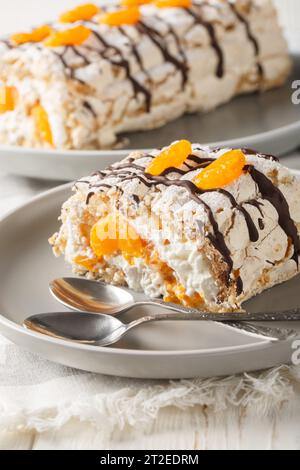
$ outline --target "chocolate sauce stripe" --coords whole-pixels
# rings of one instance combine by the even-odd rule
[[[84,101],[83,104],[84,108],[85,108],[92,114],[95,119],[97,119],[97,117],[98,117],[96,112],[92,106],[88,101]]]
[[[271,180],[253,166],[248,165],[247,169],[253,180],[257,186],[262,198],[270,202],[276,210],[279,218],[278,223],[287,236],[293,243],[294,251],[292,258],[296,263],[299,269],[300,241],[297,228],[294,221],[291,217],[288,202],[279,188],[275,186]]]
[[[122,67],[125,71],[127,78],[131,82],[135,96],[140,93],[144,94],[145,100],[146,111],[149,112],[151,108],[151,92],[148,90],[139,82],[133,77],[131,73],[129,61],[125,59],[123,53],[120,49],[115,46],[108,43],[98,31],[92,30],[93,35],[97,38],[104,48],[104,51],[100,51],[94,50],[96,52],[113,65],[118,67]],[[109,57],[105,55],[109,49],[114,51],[116,55],[120,57],[120,60],[116,60]]]
[[[264,218],[264,214],[261,208],[261,206],[263,206],[265,205],[256,200],[248,200],[250,201],[246,201],[245,204],[254,206],[259,211],[261,216],[263,217],[261,218]]]
[[[218,59],[217,69],[216,70],[216,74],[218,78],[222,78],[224,75],[224,55],[221,47],[218,41],[215,31],[214,26],[210,23],[204,20],[198,12],[197,13],[191,8],[185,8],[185,10],[188,14],[194,18],[196,24],[202,25],[205,28],[209,35],[211,43],[211,45],[215,51]],[[203,5],[197,5],[198,9]]]
[[[1,39],[0,42],[1,43],[5,45],[8,49],[13,49],[14,47],[10,40],[8,39]]]
[[[131,48],[131,51],[137,62],[139,66],[141,71],[146,75],[149,82],[152,82],[151,76],[150,76],[149,72],[145,69],[142,58],[139,52],[138,53],[138,49],[134,42],[131,38],[126,32],[123,27],[119,27],[118,29],[123,36],[126,37]]]
[[[183,89],[188,79],[188,70],[186,62],[181,62],[169,52],[163,37],[159,32],[143,21],[139,21],[136,26],[137,30],[142,34],[147,35],[152,42],[159,49],[163,56],[166,61],[174,65],[176,69],[180,70],[182,77],[182,87]]]
[[[273,155],[269,154],[265,154],[259,153],[255,150],[247,148],[242,148],[241,150],[245,153],[249,155],[253,155],[259,158],[262,158],[266,160],[270,160],[275,162],[279,162],[279,159]]]
[[[206,157],[200,157],[192,154],[188,156],[188,160],[190,160],[197,164],[198,165],[198,169],[201,165],[205,164],[208,164],[216,160],[214,158]]]
[[[181,40],[177,34],[174,29],[171,25],[167,23],[167,21],[161,18],[157,15],[154,15],[157,21],[162,21],[160,22],[164,23],[166,22],[168,26],[168,32],[173,38],[176,44],[177,48],[178,51],[181,57],[183,62],[187,68],[188,69],[189,68],[188,63],[187,57],[181,43]]]
[[[255,55],[258,59],[260,52],[260,49],[258,41],[253,34],[249,23],[247,19],[238,11],[236,7],[233,3],[229,2],[229,4],[233,12],[241,23],[244,24],[246,31],[247,36],[250,42],[253,44]],[[262,65],[258,60],[257,62],[257,66],[258,72],[260,77],[263,78],[264,72]]]

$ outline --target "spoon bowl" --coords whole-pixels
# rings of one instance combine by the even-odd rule
[[[129,292],[124,289],[114,286],[95,281],[85,279],[69,277],[56,279],[50,283],[50,291],[55,298],[61,303],[67,307],[79,312],[103,313],[110,315],[115,315],[132,307],[135,303],[133,296]]]
[[[106,346],[118,341],[124,334],[126,330],[126,325],[114,317],[106,315],[96,315],[92,313],[74,312],[57,312],[53,313],[49,313],[33,315],[24,321],[24,325],[27,329],[53,337],[85,344]]]

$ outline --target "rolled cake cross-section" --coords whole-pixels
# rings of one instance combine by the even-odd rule
[[[270,287],[293,277],[299,272],[300,240],[300,180],[274,158],[245,149],[235,150],[230,149],[212,150],[184,141],[178,141],[163,149],[146,154],[142,152],[131,153],[126,159],[77,182],[74,187],[75,194],[64,204],[61,216],[62,227],[50,240],[56,257],[63,254],[75,273],[117,285],[127,286],[150,297],[162,297],[168,301],[213,311],[238,310],[244,301]]]
[[[0,103],[0,143],[26,146],[65,149],[77,149],[110,148],[121,143],[118,137],[122,133],[159,127],[187,112],[208,111],[242,93],[269,89],[283,84],[291,69],[287,46],[278,23],[276,12],[271,0],[160,0],[149,2],[145,5],[100,7],[92,4],[84,5],[61,16],[60,21],[37,28],[28,33],[16,34],[0,41],[0,95],[8,98],[6,103]],[[125,1],[121,4],[140,5],[143,1]]]

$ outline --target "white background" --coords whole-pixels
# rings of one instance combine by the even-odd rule
[[[30,27],[30,25],[34,25],[41,22],[56,18],[59,13],[77,4],[85,3],[87,0],[0,0],[0,35]],[[297,42],[295,36],[300,37],[300,0],[274,0],[279,9],[282,22],[292,40],[295,46]]]

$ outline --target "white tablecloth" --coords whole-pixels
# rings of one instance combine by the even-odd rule
[[[261,373],[220,379],[182,381],[148,381],[114,378],[82,372],[58,365],[23,350],[0,337],[0,448],[136,448],[194,449],[209,448],[300,448],[300,439],[297,427],[300,419],[300,369],[284,367]],[[22,203],[39,192],[54,186],[55,182],[45,182],[4,175],[0,177],[0,211],[1,215]],[[288,166],[300,169],[300,154],[295,154],[284,159]]]

